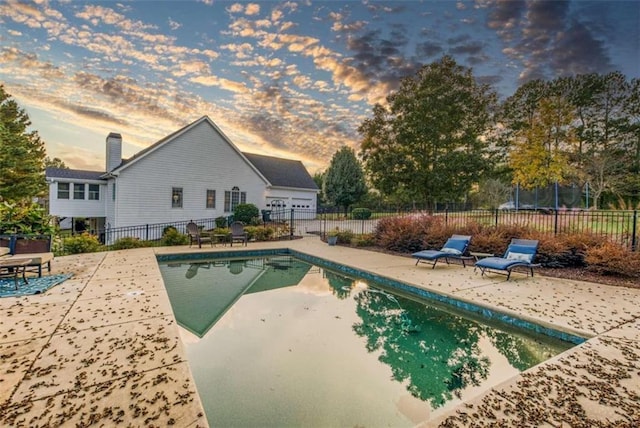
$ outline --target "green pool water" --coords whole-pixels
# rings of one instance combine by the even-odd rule
[[[372,283],[333,272],[286,255],[238,260],[160,261],[160,267],[176,318],[182,329],[189,362],[210,425],[224,427],[344,427],[413,426],[571,347],[569,343],[499,325],[490,325],[427,302],[403,297]]]

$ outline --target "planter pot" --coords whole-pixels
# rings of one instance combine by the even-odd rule
[[[332,246],[336,245],[338,236],[329,236],[327,239],[327,243]]]

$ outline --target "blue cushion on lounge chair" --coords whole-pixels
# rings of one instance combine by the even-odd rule
[[[437,250],[423,250],[412,254],[412,257],[420,259],[434,260],[435,259],[449,255],[450,254]]]
[[[459,239],[453,238],[449,238],[441,250],[441,251],[453,254],[457,254],[459,255],[463,253],[466,249],[469,243],[469,240]]]
[[[498,257],[488,257],[482,259],[475,263],[475,266],[480,267],[497,270],[505,270],[509,267],[516,264],[521,264],[522,261],[515,259],[510,259]]]
[[[423,250],[412,254],[412,257],[419,259],[416,264],[422,260],[423,261],[432,262],[433,268],[439,259],[444,258],[448,264],[448,258],[457,259],[461,259],[464,267],[466,265],[462,257],[468,246],[471,238],[470,236],[454,235],[448,239],[443,247],[439,250]]]
[[[531,273],[533,277],[533,269],[536,265],[532,263],[537,251],[538,241],[534,240],[517,239],[513,239],[503,257],[487,257],[476,262],[475,266],[481,270],[482,276],[488,270],[500,273],[504,271],[509,279],[511,274],[511,270],[517,267],[526,267]]]
[[[531,245],[529,246],[524,245],[510,244],[505,254],[504,258],[511,260],[518,260],[527,262],[531,262],[536,253],[537,248]]]

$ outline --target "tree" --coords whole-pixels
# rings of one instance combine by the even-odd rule
[[[67,165],[60,159],[56,157],[52,159],[51,158],[47,156],[44,161],[44,166],[47,168],[51,167],[54,168],[65,169],[69,169]]]
[[[474,183],[478,181],[487,168],[486,158],[489,144],[482,138],[492,121],[492,112],[496,102],[496,95],[488,86],[477,84],[470,70],[457,65],[451,57],[445,56],[439,61],[423,67],[415,76],[403,80],[398,91],[387,97],[388,107],[376,105],[373,110],[373,117],[364,121],[358,130],[362,137],[362,156],[366,170],[373,185],[384,194],[391,195],[398,192],[411,194],[413,198],[430,206],[438,202],[458,201],[464,199]]]
[[[4,86],[0,85],[0,201],[21,202],[43,194],[47,188],[44,175],[44,165],[45,153],[44,144],[35,131],[28,132],[27,128],[31,125],[28,115],[18,105],[4,89]]]
[[[573,107],[562,98],[557,97],[543,98],[539,103],[538,111],[532,116],[530,125],[517,132],[510,156],[510,163],[513,170],[513,182],[529,189],[544,187],[557,182],[562,182],[571,172],[567,153],[571,152],[575,139],[570,125],[573,120]]]
[[[317,171],[317,172],[313,174],[312,178],[318,188],[318,189],[322,189],[325,175],[325,171]],[[323,192],[321,190],[316,196],[316,207],[321,207],[327,204],[327,203],[324,198]]]
[[[344,146],[335,153],[325,174],[323,185],[323,193],[326,199],[337,206],[344,207],[346,214],[348,207],[360,199],[367,191],[367,189],[361,164],[356,157],[355,153],[351,148]]]
[[[633,168],[634,150],[626,145],[629,137],[629,111],[625,111],[625,106],[629,105],[631,87],[627,82],[625,76],[618,72],[613,72],[605,75],[581,75],[576,77],[571,94],[571,99],[578,111],[579,125],[576,130],[579,140],[579,149],[577,153],[577,165],[584,175],[584,181],[588,182],[596,209],[603,194],[609,193],[616,197],[620,194],[622,183]]]
[[[499,207],[499,205],[510,199],[512,190],[511,186],[497,179],[489,178],[481,181],[479,184],[477,193],[473,195],[473,199],[476,205],[491,209],[495,209]]]

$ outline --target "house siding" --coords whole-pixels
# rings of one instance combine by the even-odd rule
[[[247,202],[263,207],[265,202],[263,196],[266,183],[235,149],[208,122],[203,121],[175,138],[170,143],[162,145],[135,162],[117,171],[116,188],[116,200],[113,227],[119,227],[153,223],[174,222],[188,219],[213,218],[232,214],[224,211],[224,191],[230,190],[235,186],[247,194]],[[181,208],[172,208],[171,200],[172,188],[183,188],[183,203]],[[206,193],[207,189],[216,191],[216,209],[206,209]]]
[[[104,217],[105,213],[105,209],[106,187],[105,183],[93,181],[73,180],[56,180],[49,183],[50,200],[49,203],[49,212],[53,215],[61,217]],[[58,199],[58,182],[70,183],[70,190],[69,199]],[[84,191],[85,195],[85,199],[74,199],[73,183],[80,183],[85,185]],[[89,184],[98,184],[100,191],[99,200],[88,200],[89,195],[88,188]]]

